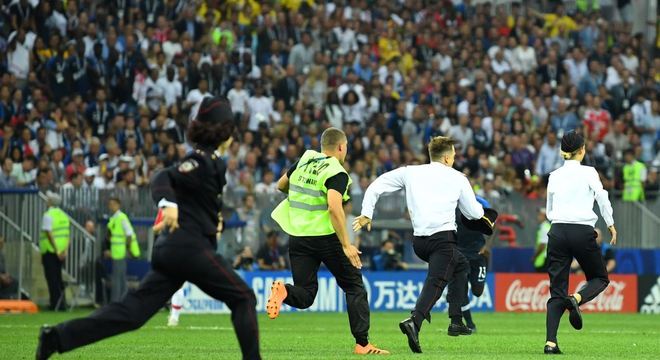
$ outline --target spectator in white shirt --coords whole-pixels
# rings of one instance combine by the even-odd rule
[[[338,40],[339,46],[337,50],[337,54],[341,55],[345,55],[351,51],[358,51],[358,47],[356,39],[356,34],[353,29],[353,21],[350,21],[343,19],[340,26],[334,28],[333,32]]]
[[[505,58],[502,50],[499,50],[496,54],[494,59],[492,60],[491,65],[492,69],[496,74],[501,75],[502,73],[509,72],[512,70],[510,65],[509,63]]]
[[[365,121],[366,105],[364,99],[359,96],[355,90],[349,90],[342,99],[342,104],[341,108],[344,116],[344,123],[350,123],[352,122],[357,124],[361,127],[363,126]]]
[[[274,173],[269,169],[264,171],[261,182],[257,183],[255,186],[255,194],[260,195],[268,195],[270,196],[278,194],[277,184],[274,180]]]
[[[273,107],[273,103],[271,98],[265,96],[263,92],[263,86],[259,83],[255,89],[255,94],[248,99],[248,111],[249,115],[248,130],[255,132],[258,131],[259,124],[263,122],[270,126],[272,119]]]
[[[17,83],[17,88],[23,88],[27,81],[28,75],[30,71],[30,53],[28,47],[24,44],[25,38],[25,32],[22,30],[14,31],[8,36],[7,54],[7,64],[9,73],[15,76]]]
[[[206,79],[200,79],[198,83],[198,88],[192,90],[187,94],[185,107],[190,108],[190,114],[189,119],[193,120],[196,118],[199,107],[202,101],[205,97],[212,97],[212,94],[208,90],[208,83]]]
[[[634,53],[634,51],[632,47],[628,46],[625,50],[625,53],[620,55],[620,58],[622,62],[624,67],[627,69],[632,73],[636,73],[639,66],[639,61],[637,57]]]
[[[433,57],[432,62],[436,62],[438,67],[437,69],[443,74],[447,72],[452,70],[453,62],[452,57],[449,55],[450,53],[449,45],[445,42],[443,42],[438,53]]]
[[[506,48],[506,38],[504,37],[499,37],[496,45],[491,46],[488,50],[488,54],[491,59],[494,59],[497,53],[501,51],[503,52]]]
[[[240,78],[235,80],[233,88],[228,91],[227,98],[230,103],[232,111],[236,119],[241,119],[247,110],[247,104],[250,97],[248,91],[243,88],[243,82]]]
[[[347,71],[346,78],[346,82],[339,86],[337,90],[337,94],[339,99],[343,99],[344,95],[350,90],[355,91],[360,98],[364,97],[364,88],[361,84],[357,83],[358,77],[352,67]]]
[[[521,72],[525,74],[535,71],[537,67],[537,63],[536,56],[534,48],[530,47],[528,43],[528,35],[522,35],[520,45],[513,50],[512,61],[512,67],[514,71]]]
[[[174,66],[168,66],[166,73],[166,77],[158,79],[157,84],[162,90],[165,99],[165,103],[168,108],[178,103],[182,96],[182,85],[180,81],[175,77],[176,73]]]
[[[162,48],[164,55],[165,53],[166,63],[171,64],[173,59],[177,54],[181,54],[183,52],[183,48],[179,42],[179,35],[176,29],[171,29],[169,32],[168,39],[163,43]]]

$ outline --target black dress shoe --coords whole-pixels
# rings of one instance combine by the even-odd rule
[[[45,360],[49,358],[53,353],[57,352],[57,347],[58,347],[56,335],[54,328],[47,326],[41,326],[36,353],[36,360]]]
[[[411,317],[400,322],[399,326],[402,333],[406,335],[408,339],[408,343],[410,348],[412,352],[417,353],[422,353],[421,347],[419,341],[418,335],[419,331],[413,321]]]
[[[472,333],[471,329],[466,326],[463,324],[450,324],[448,328],[448,335],[451,336],[467,335],[471,335]]]
[[[554,346],[554,347],[547,345],[545,345],[544,350],[544,354],[562,354],[562,353],[558,347],[559,346]]]
[[[582,329],[583,325],[582,317],[578,302],[573,296],[569,296],[566,300],[568,301],[569,305],[568,304],[569,316],[569,320],[574,329],[578,330]]]

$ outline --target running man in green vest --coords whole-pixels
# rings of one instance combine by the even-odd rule
[[[537,220],[539,224],[539,227],[536,234],[536,245],[535,252],[532,258],[532,261],[536,272],[543,273],[547,271],[547,255],[548,233],[550,229],[551,225],[546,216],[546,208],[540,208],[537,216]]]
[[[66,306],[62,276],[62,269],[65,261],[70,239],[70,222],[67,214],[59,208],[61,201],[60,195],[49,191],[47,195],[48,210],[43,214],[40,237],[40,249],[42,257],[42,262],[50,296],[50,309],[54,311],[65,310]]]
[[[119,198],[111,198],[108,204],[108,208],[113,215],[109,219],[107,227],[110,241],[110,256],[112,260],[111,291],[111,301],[118,301],[127,293],[127,281],[126,277],[127,269],[127,253],[137,259],[140,255],[140,249],[133,228],[127,215],[120,210],[121,204]]]
[[[626,163],[623,168],[623,174],[624,188],[622,200],[632,202],[645,200],[644,189],[644,185],[647,175],[647,168],[643,163],[635,159],[634,151],[630,149],[625,151],[624,155],[625,163]]]
[[[329,128],[321,135],[321,152],[307,150],[299,160],[278,180],[278,189],[289,196],[272,212],[272,217],[290,237],[289,250],[291,267],[294,284],[285,284],[279,280],[273,283],[270,297],[266,305],[266,311],[271,319],[278,317],[282,303],[301,309],[309,308],[314,302],[318,289],[317,274],[320,264],[324,263],[346,295],[346,301],[351,331],[356,341],[354,354],[389,354],[389,352],[377,348],[368,342],[368,332],[370,324],[370,313],[366,290],[362,280],[360,252],[356,247],[350,244],[342,204],[349,199],[348,189],[352,181],[343,166],[347,151],[347,139],[343,131],[335,128]]]

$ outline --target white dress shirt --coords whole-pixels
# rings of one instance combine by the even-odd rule
[[[547,218],[551,223],[578,224],[594,226],[598,218],[593,209],[594,199],[598,203],[602,217],[608,227],[614,224],[612,207],[608,197],[608,192],[604,190],[597,171],[592,167],[582,165],[576,160],[566,160],[564,165],[550,174],[547,192]]]
[[[361,214],[371,219],[378,199],[382,194],[395,192],[402,189],[406,190],[406,200],[415,236],[428,236],[443,231],[457,231],[455,211],[457,205],[462,213],[470,220],[479,219],[484,215],[483,207],[476,201],[476,197],[466,176],[457,170],[437,162],[433,162],[429,164],[402,167],[384,174],[377,178],[367,189],[363,200]]]

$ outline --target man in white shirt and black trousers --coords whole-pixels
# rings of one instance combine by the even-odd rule
[[[402,167],[384,174],[374,181],[368,188],[364,196],[361,215],[354,220],[353,227],[356,231],[365,226],[370,229],[374,210],[377,200],[382,194],[395,192],[404,188],[414,232],[413,247],[416,254],[423,260],[429,263],[428,275],[411,317],[400,323],[400,329],[407,336],[410,349],[416,353],[422,353],[418,336],[424,318],[430,322],[430,311],[441,295],[444,289],[452,278],[451,286],[457,288],[449,293],[458,298],[447,299],[450,305],[449,314],[452,320],[448,331],[469,334],[471,330],[462,323],[461,307],[467,294],[464,290],[469,263],[457,248],[456,237],[456,215],[455,210],[457,206],[468,222],[475,222],[475,228],[492,228],[497,213],[490,209],[485,214],[482,205],[478,202],[466,176],[452,167],[455,156],[454,140],[448,137],[439,136],[432,139],[428,145],[431,163],[423,165]]]
[[[598,219],[593,210],[594,199],[598,203],[601,214],[612,236],[610,244],[615,246],[617,235],[614,224],[612,207],[608,197],[608,192],[604,190],[598,174],[594,168],[580,164],[586,154],[583,136],[572,130],[563,136],[561,144],[561,154],[565,161],[564,165],[550,174],[547,192],[547,218],[552,223],[548,236],[548,271],[550,279],[550,289],[551,297],[548,301],[546,322],[547,334],[544,354],[561,354],[557,342],[557,332],[560,320],[565,310],[569,310],[569,319],[572,326],[579,331],[582,327],[582,319],[579,306],[593,299],[609,285],[608,273],[599,246],[596,241],[597,235],[593,227]],[[587,281],[586,285],[577,292],[568,296],[569,273],[573,257],[577,260],[584,271]]]

